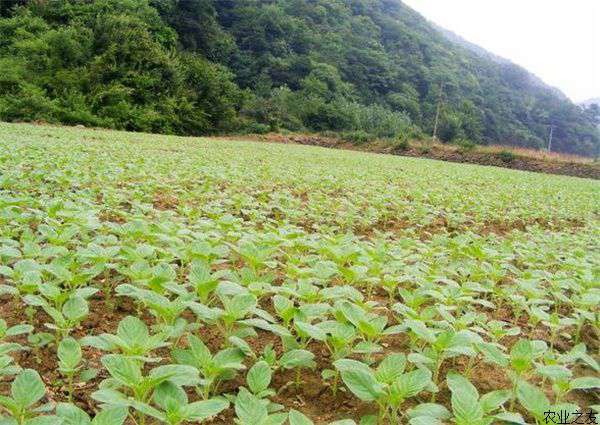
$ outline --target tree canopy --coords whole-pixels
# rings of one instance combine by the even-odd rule
[[[479,143],[498,143],[539,148],[546,144],[550,127],[554,127],[553,149],[589,155],[598,153],[600,143],[595,113],[587,112],[516,65],[502,61],[454,42],[399,0],[65,0],[12,0],[1,2],[0,15],[0,120],[37,120],[179,134],[202,134],[286,129],[302,131],[363,131],[377,137],[415,136],[432,133],[437,110],[440,109],[438,135],[444,141],[467,139]]]

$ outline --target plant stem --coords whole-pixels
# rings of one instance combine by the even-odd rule
[[[436,365],[436,367],[433,378],[433,381],[436,386],[438,385],[439,375],[442,363],[444,362],[442,361],[438,361]],[[436,399],[437,393],[433,391],[431,399],[431,403],[434,403]]]
[[[333,381],[332,388],[332,392],[334,396],[337,394],[337,390],[339,379],[339,372],[336,371]]]
[[[73,389],[73,383],[74,375],[75,374],[71,373],[67,375],[68,381],[68,399],[69,403],[72,403]]]
[[[465,371],[465,376],[470,379],[470,375],[475,364],[477,355],[470,357],[467,367]]]
[[[515,403],[517,395],[517,381],[516,377],[513,381],[512,394],[509,411],[514,411]]]

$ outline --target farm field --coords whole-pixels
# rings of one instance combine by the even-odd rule
[[[558,423],[560,411],[589,421],[600,407],[600,182],[480,166],[305,146],[217,140],[17,124],[0,124],[0,404],[2,425],[238,424],[243,425],[457,424],[461,425]]]

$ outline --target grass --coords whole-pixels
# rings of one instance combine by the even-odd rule
[[[501,145],[492,145],[488,146],[481,146],[477,148],[478,152],[497,153],[504,151],[510,151],[518,156],[533,158],[545,161],[552,161],[576,163],[587,164],[594,163],[595,159],[588,157],[584,157],[579,155],[555,152],[544,150],[539,150],[515,147],[509,147]]]
[[[0,398],[1,413],[22,425],[35,415],[48,416],[46,423],[64,423],[75,414],[99,424],[311,424],[337,424],[544,423],[544,410],[598,409],[600,262],[600,183],[590,180],[395,156],[294,145],[191,138],[45,126],[0,124],[0,311],[6,330],[0,326],[0,393],[17,399]],[[58,402],[40,413],[33,410],[49,401]]]

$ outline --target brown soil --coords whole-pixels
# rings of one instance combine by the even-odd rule
[[[271,387],[278,393],[271,400],[282,405],[287,409],[296,409],[312,417],[316,425],[322,425],[344,418],[359,419],[362,415],[375,413],[375,407],[371,404],[361,402],[340,384],[337,394],[333,395],[329,386],[321,379],[320,371],[331,366],[331,357],[325,345],[314,341],[308,348],[314,354],[317,367],[313,370],[303,369],[301,375],[302,384],[298,389],[292,384],[295,379],[295,372],[281,370],[274,374]],[[90,299],[90,314],[73,335],[78,338],[87,335],[97,335],[104,332],[114,333],[120,320],[128,315],[138,315],[135,303],[128,298],[112,297],[115,302],[114,309],[105,308],[103,296],[99,293]],[[48,390],[44,401],[60,402],[67,400],[67,390],[64,379],[58,371],[55,348],[52,344],[43,348],[15,353],[17,363],[26,368],[34,368],[41,374]],[[97,411],[99,407],[90,394],[97,389],[100,381],[109,376],[99,363],[103,353],[96,349],[85,347],[84,352],[86,367],[99,368],[100,374],[89,383],[77,383],[73,401],[80,407],[90,413]],[[510,382],[505,371],[490,365],[479,359],[472,370],[470,378],[482,393],[501,388],[510,388]],[[489,311],[482,310],[491,319],[499,319],[514,323],[522,328],[524,335],[548,341],[549,333],[543,326],[532,327],[524,315],[516,322],[511,310],[506,307]],[[27,322],[23,304],[15,302],[11,297],[5,296],[0,299],[0,314],[10,325]],[[405,333],[386,337],[381,341],[385,351],[373,357],[378,361],[390,352],[409,352],[409,341]],[[248,340],[254,352],[259,354],[267,344],[272,344],[279,357],[283,351],[280,339],[271,333],[258,331],[258,337]],[[214,354],[223,346],[223,337],[215,327],[205,326],[197,333]],[[446,360],[442,367],[443,374],[452,369],[464,372],[468,362],[464,357]],[[582,392],[573,392],[568,398],[582,406],[589,406],[597,401],[593,394]],[[235,393],[239,387],[245,385],[245,373],[241,372],[234,380],[224,383],[221,388],[222,392]],[[233,422],[233,409],[229,409],[207,423],[215,425],[227,425]],[[37,332],[46,331],[44,324],[50,318],[38,308],[32,322]],[[437,398],[438,402],[449,405],[449,392],[442,382]],[[155,322],[149,312],[145,311],[140,317],[150,326]],[[520,338],[507,336],[502,342],[509,348]],[[373,293],[370,299],[385,302],[386,293]],[[8,392],[10,379],[0,380],[0,391]],[[597,346],[597,334],[593,331],[587,336],[595,341],[587,341],[591,347]],[[154,354],[165,359],[169,358],[169,349],[161,349]],[[412,400],[410,405],[405,406],[406,411],[413,403],[429,401],[426,393],[420,400]],[[22,335],[11,339],[22,344],[26,344],[26,337]],[[560,351],[569,351],[571,344],[556,345]],[[581,375],[588,375],[593,372],[582,366]],[[188,394],[191,401],[199,398],[190,390]],[[193,315],[188,312],[184,315],[190,321],[194,320]],[[253,361],[249,358],[246,366],[250,367]],[[397,322],[391,315],[390,324]],[[186,345],[183,339],[179,345]],[[155,425],[151,420],[147,425]]]
[[[172,210],[176,209],[179,203],[178,198],[174,195],[170,193],[167,193],[159,191],[154,194],[153,204],[154,208],[161,210]]]
[[[398,155],[417,157],[424,157],[434,159],[460,163],[467,163],[521,170],[540,173],[564,175],[600,180],[600,166],[590,163],[567,162],[546,160],[516,155],[512,160],[504,160],[500,154],[496,153],[476,152],[478,151],[462,152],[457,150],[445,149],[443,147],[435,146],[427,153],[423,153],[416,149],[412,148],[405,151],[391,152]]]
[[[406,149],[401,149],[374,143],[359,146],[334,138],[325,137],[317,135],[294,135],[269,134],[257,136],[253,135],[228,137],[227,139],[236,140],[243,139],[269,142],[298,144],[331,148],[366,151],[412,157],[420,157],[459,163],[466,163],[514,169],[549,174],[565,175],[600,180],[600,167],[597,163],[566,160],[546,159],[531,157],[516,152],[511,159],[505,159],[500,152],[485,152],[476,150],[464,151],[449,145],[434,144],[425,149],[411,146]]]

